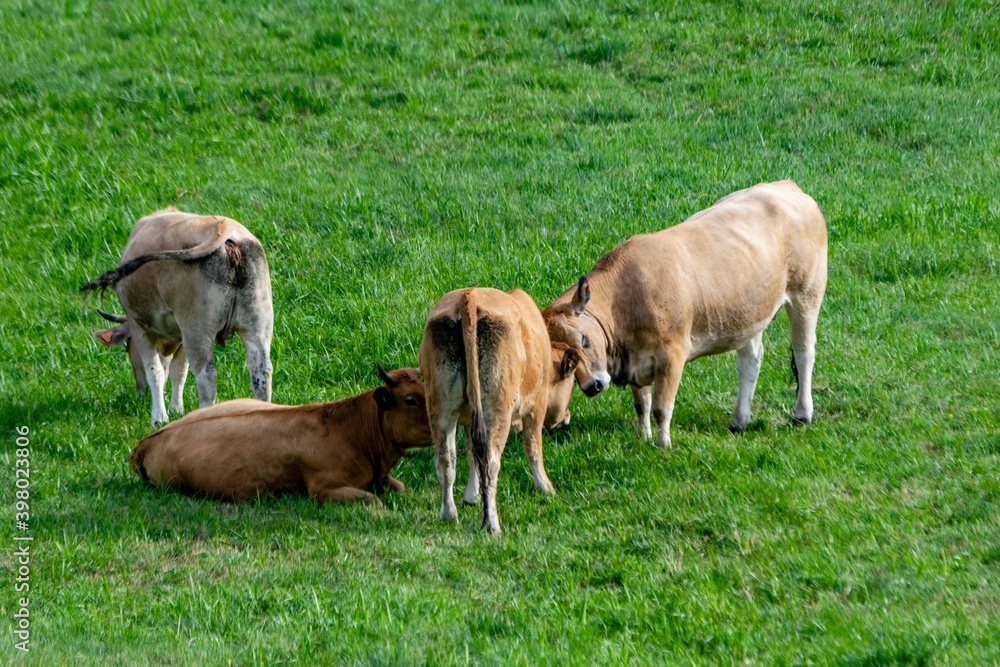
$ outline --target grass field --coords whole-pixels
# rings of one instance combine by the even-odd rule
[[[999,432],[1000,16],[996,3],[966,1],[564,2],[121,2],[0,1],[0,415],[4,636],[0,662],[42,665],[716,664],[979,665],[1000,663],[1000,439]],[[464,510],[455,526],[438,522],[439,492],[429,449],[400,463],[397,476],[410,488],[381,507],[317,505],[286,497],[236,506],[145,490],[127,468],[127,452],[149,428],[149,397],[137,397],[125,353],[95,344],[96,306],[120,312],[113,295],[82,301],[78,286],[114,266],[135,219],[165,205],[237,218],[255,233],[268,251],[275,298],[274,400],[292,404],[333,399],[375,386],[374,364],[414,366],[425,315],[443,292],[469,284],[524,289],[544,306],[629,235],[673,225],[733,190],[782,177],[795,179],[825,210],[830,234],[830,281],[819,327],[815,424],[793,429],[787,319],[769,328],[751,432],[735,437],[726,431],[737,388],[734,356],[705,358],[687,366],[674,417],[672,450],[660,451],[633,436],[631,395],[618,389],[589,401],[577,394],[571,428],[546,437],[544,454],[556,497],[535,494],[517,435],[509,443],[500,480],[501,540],[479,531],[479,510]],[[30,427],[30,653],[15,650],[14,526],[16,429]],[[220,399],[251,395],[241,345],[217,352]],[[198,403],[190,380],[186,405]]]

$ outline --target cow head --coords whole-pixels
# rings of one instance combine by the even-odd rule
[[[125,316],[113,315],[98,309],[98,313],[106,320],[119,324],[117,327],[95,331],[93,335],[96,340],[106,347],[114,347],[124,344],[130,360],[136,384],[137,393],[144,393],[148,387],[143,364],[135,345],[132,344],[130,328]]]
[[[543,312],[551,343],[564,343],[579,356],[575,369],[575,377],[585,395],[592,397],[602,392],[610,385],[611,377],[607,369],[607,353],[608,343],[604,332],[597,320],[586,313],[586,306],[590,299],[590,290],[587,276],[581,276],[575,292],[570,302],[550,306]]]
[[[386,372],[381,366],[377,365],[378,374],[384,385],[374,390],[374,398],[380,413],[380,419],[385,437],[401,450],[433,445],[426,408],[425,395],[425,388],[416,369],[408,368],[398,369],[390,373]]]
[[[569,424],[571,415],[568,408],[572,397],[572,392],[574,385],[574,372],[580,361],[580,356],[576,351],[564,343],[552,343],[552,366],[549,383],[548,404],[544,424],[545,429],[551,429],[564,426]]]

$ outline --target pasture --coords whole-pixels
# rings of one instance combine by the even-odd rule
[[[1000,19],[995,4],[972,1],[577,2],[369,2],[203,3],[4,0],[0,5],[0,464],[0,534],[5,572],[14,572],[14,536],[31,534],[30,653],[16,650],[13,617],[22,595],[5,575],[0,591],[4,633],[0,662],[32,665],[605,664],[754,664],[943,665],[1000,663],[1000,438],[999,433]],[[705,358],[687,365],[673,419],[673,449],[662,451],[634,436],[631,394],[617,388],[589,401],[576,393],[571,426],[545,437],[545,463],[558,495],[535,494],[518,435],[509,441],[498,486],[503,539],[481,532],[479,508],[461,510],[457,525],[438,522],[439,492],[431,449],[402,460],[394,473],[409,489],[377,506],[323,506],[289,496],[234,505],[144,489],[127,467],[128,451],[149,428],[149,396],[136,397],[126,354],[97,346],[90,333],[104,326],[94,307],[121,312],[113,294],[81,300],[77,288],[114,265],[136,218],[165,206],[234,217],[259,237],[268,254],[274,291],[274,401],[287,404],[331,400],[377,386],[374,365],[414,366],[426,314],[442,293],[467,284],[524,289],[544,307],[628,236],[676,224],[734,189],[790,177],[821,205],[830,231],[830,280],[819,322],[813,425],[793,428],[787,318],[782,313],[764,335],[765,355],[749,433],[727,432],[736,392],[735,356]],[[28,533],[15,528],[15,426],[30,427],[30,520]],[[217,352],[220,400],[252,395],[239,339]],[[195,382],[188,379],[186,407],[197,406]]]

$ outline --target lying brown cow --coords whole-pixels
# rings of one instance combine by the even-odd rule
[[[600,394],[610,384],[631,385],[640,433],[651,438],[650,406],[658,426],[657,445],[670,446],[670,421],[684,363],[701,356],[736,350],[739,386],[731,430],[745,429],[750,420],[750,407],[762,360],[762,332],[783,305],[790,317],[793,370],[797,368],[798,396],[793,418],[799,422],[811,422],[813,411],[811,388],[817,320],[827,281],[827,235],[824,217],[816,203],[791,181],[761,184],[732,194],[680,224],[660,232],[635,236],[603,257],[588,274],[543,312],[551,339],[565,343],[582,356],[575,375],[586,396]]]
[[[215,403],[217,374],[214,362],[214,344],[223,344],[237,332],[244,343],[255,398],[270,401],[272,368],[270,360],[273,314],[268,266],[261,244],[245,227],[230,218],[196,215],[167,209],[138,220],[123,251],[118,267],[82,287],[83,292],[115,286],[126,316],[101,315],[121,325],[95,332],[94,337],[105,346],[126,345],[139,393],[151,388],[153,425],[168,421],[163,395],[166,375],[172,383],[171,411],[183,414],[183,389],[190,362],[196,378],[200,408]]]
[[[234,400],[197,410],[140,441],[131,454],[131,468],[151,484],[221,499],[247,500],[264,494],[304,493],[320,502],[347,501],[379,502],[376,496],[386,489],[404,491],[404,484],[389,476],[391,469],[407,449],[432,445],[427,419],[424,388],[415,369],[401,369],[388,373],[378,369],[385,386],[339,401],[301,406],[280,406],[250,399]]]
[[[483,495],[483,523],[492,534],[501,532],[496,507],[496,492],[500,461],[513,422],[519,423],[536,490],[546,493],[555,492],[542,463],[542,428],[569,421],[566,409],[572,389],[572,374],[578,359],[574,350],[559,347],[559,367],[553,366],[553,354],[542,316],[532,299],[520,289],[505,293],[491,288],[471,288],[447,293],[430,312],[419,354],[420,366],[427,388],[427,408],[432,432],[437,448],[437,470],[442,489],[441,520],[458,518],[453,495],[456,457],[456,425],[461,422],[466,429],[469,452],[470,475],[463,502],[476,504],[481,483]],[[549,410],[550,394],[562,404]]]

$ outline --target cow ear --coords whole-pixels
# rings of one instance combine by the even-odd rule
[[[573,349],[566,349],[564,353],[560,368],[560,374],[563,379],[567,378],[575,371],[581,360],[579,353]]]
[[[384,387],[377,387],[374,392],[374,398],[376,403],[380,409],[387,410],[391,408],[393,403],[392,393]]]
[[[575,315],[578,316],[582,315],[590,298],[589,282],[585,274],[579,279],[576,291],[571,302]]]
[[[124,344],[131,335],[127,326],[120,326],[114,328],[95,331],[93,335],[96,340],[106,347],[112,347]]]

